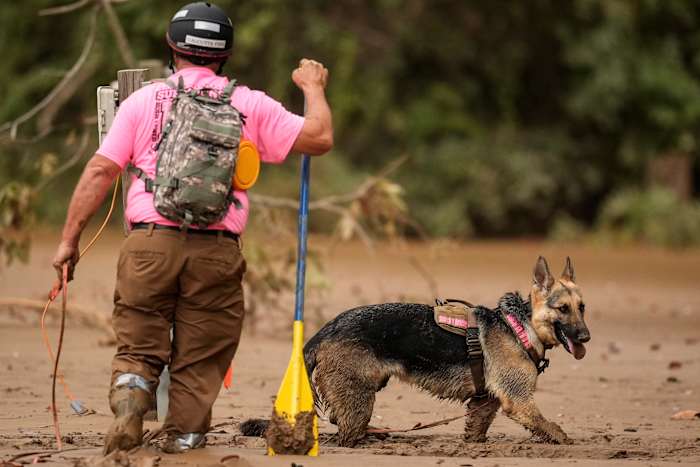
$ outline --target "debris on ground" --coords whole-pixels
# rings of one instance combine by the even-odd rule
[[[314,446],[314,435],[313,431],[314,421],[314,411],[307,411],[296,414],[294,425],[289,424],[284,416],[279,415],[273,410],[272,417],[268,428],[266,434],[267,445],[277,454],[286,454],[303,455],[309,452]]]
[[[695,419],[700,420],[700,411],[692,410],[684,410],[678,412],[671,417],[672,420],[693,420]]]
[[[672,370],[680,369],[682,367],[682,363],[679,361],[674,361],[676,360],[669,362],[668,368]]]
[[[130,454],[126,451],[117,450],[106,456],[99,456],[80,458],[75,460],[74,467],[156,467],[161,459],[159,456],[148,455]]]

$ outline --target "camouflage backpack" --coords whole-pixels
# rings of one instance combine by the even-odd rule
[[[232,203],[240,208],[240,203],[233,196],[232,178],[234,174],[244,116],[229,102],[236,83],[232,79],[217,98],[211,97],[208,89],[185,91],[182,76],[176,86],[170,81],[165,82],[172,88],[178,90],[157,147],[156,179],[150,179],[141,169],[131,166],[127,169],[145,182],[147,192],[154,192],[154,207],[162,216],[185,227],[205,228],[223,219]]]

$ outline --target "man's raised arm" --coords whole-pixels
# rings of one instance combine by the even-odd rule
[[[311,155],[321,155],[329,151],[333,146],[333,131],[331,111],[325,96],[325,89],[328,78],[328,70],[321,64],[313,60],[302,59],[298,68],[293,71],[292,78],[295,84],[303,91],[306,102],[306,109],[304,125],[292,148],[293,151],[305,153]]]

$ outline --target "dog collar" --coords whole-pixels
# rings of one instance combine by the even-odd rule
[[[514,314],[506,312],[502,312],[505,320],[530,358],[537,370],[538,374],[542,374],[549,365],[549,359],[544,357],[540,358],[538,353],[530,341],[527,331],[522,323]]]
[[[537,369],[538,374],[542,374],[549,365],[549,360],[543,356],[546,349],[543,349],[543,355],[541,359],[539,354],[533,345],[529,337],[527,330],[518,313],[508,310],[514,307],[520,309],[529,305],[523,301],[518,294],[507,294],[501,301],[498,308],[501,310],[502,317],[518,340],[523,348],[526,352]]]

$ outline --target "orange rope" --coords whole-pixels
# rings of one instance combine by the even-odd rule
[[[40,322],[42,338],[48,352],[50,359],[54,365],[52,379],[52,402],[51,406],[58,452],[62,450],[62,446],[55,395],[56,380],[58,380],[63,387],[64,392],[68,399],[72,402],[77,400],[70,390],[62,374],[58,372],[59,361],[62,348],[65,326],[65,319],[67,300],[68,265],[64,263],[62,281],[56,281],[50,293],[42,314]],[[45,324],[45,320],[49,307],[62,290],[62,310],[61,320],[57,350],[55,357],[50,343]],[[116,181],[109,210],[103,222],[97,232],[85,248],[80,251],[78,258],[82,258],[102,234],[108,223],[114,209],[120,182],[119,176]]]

